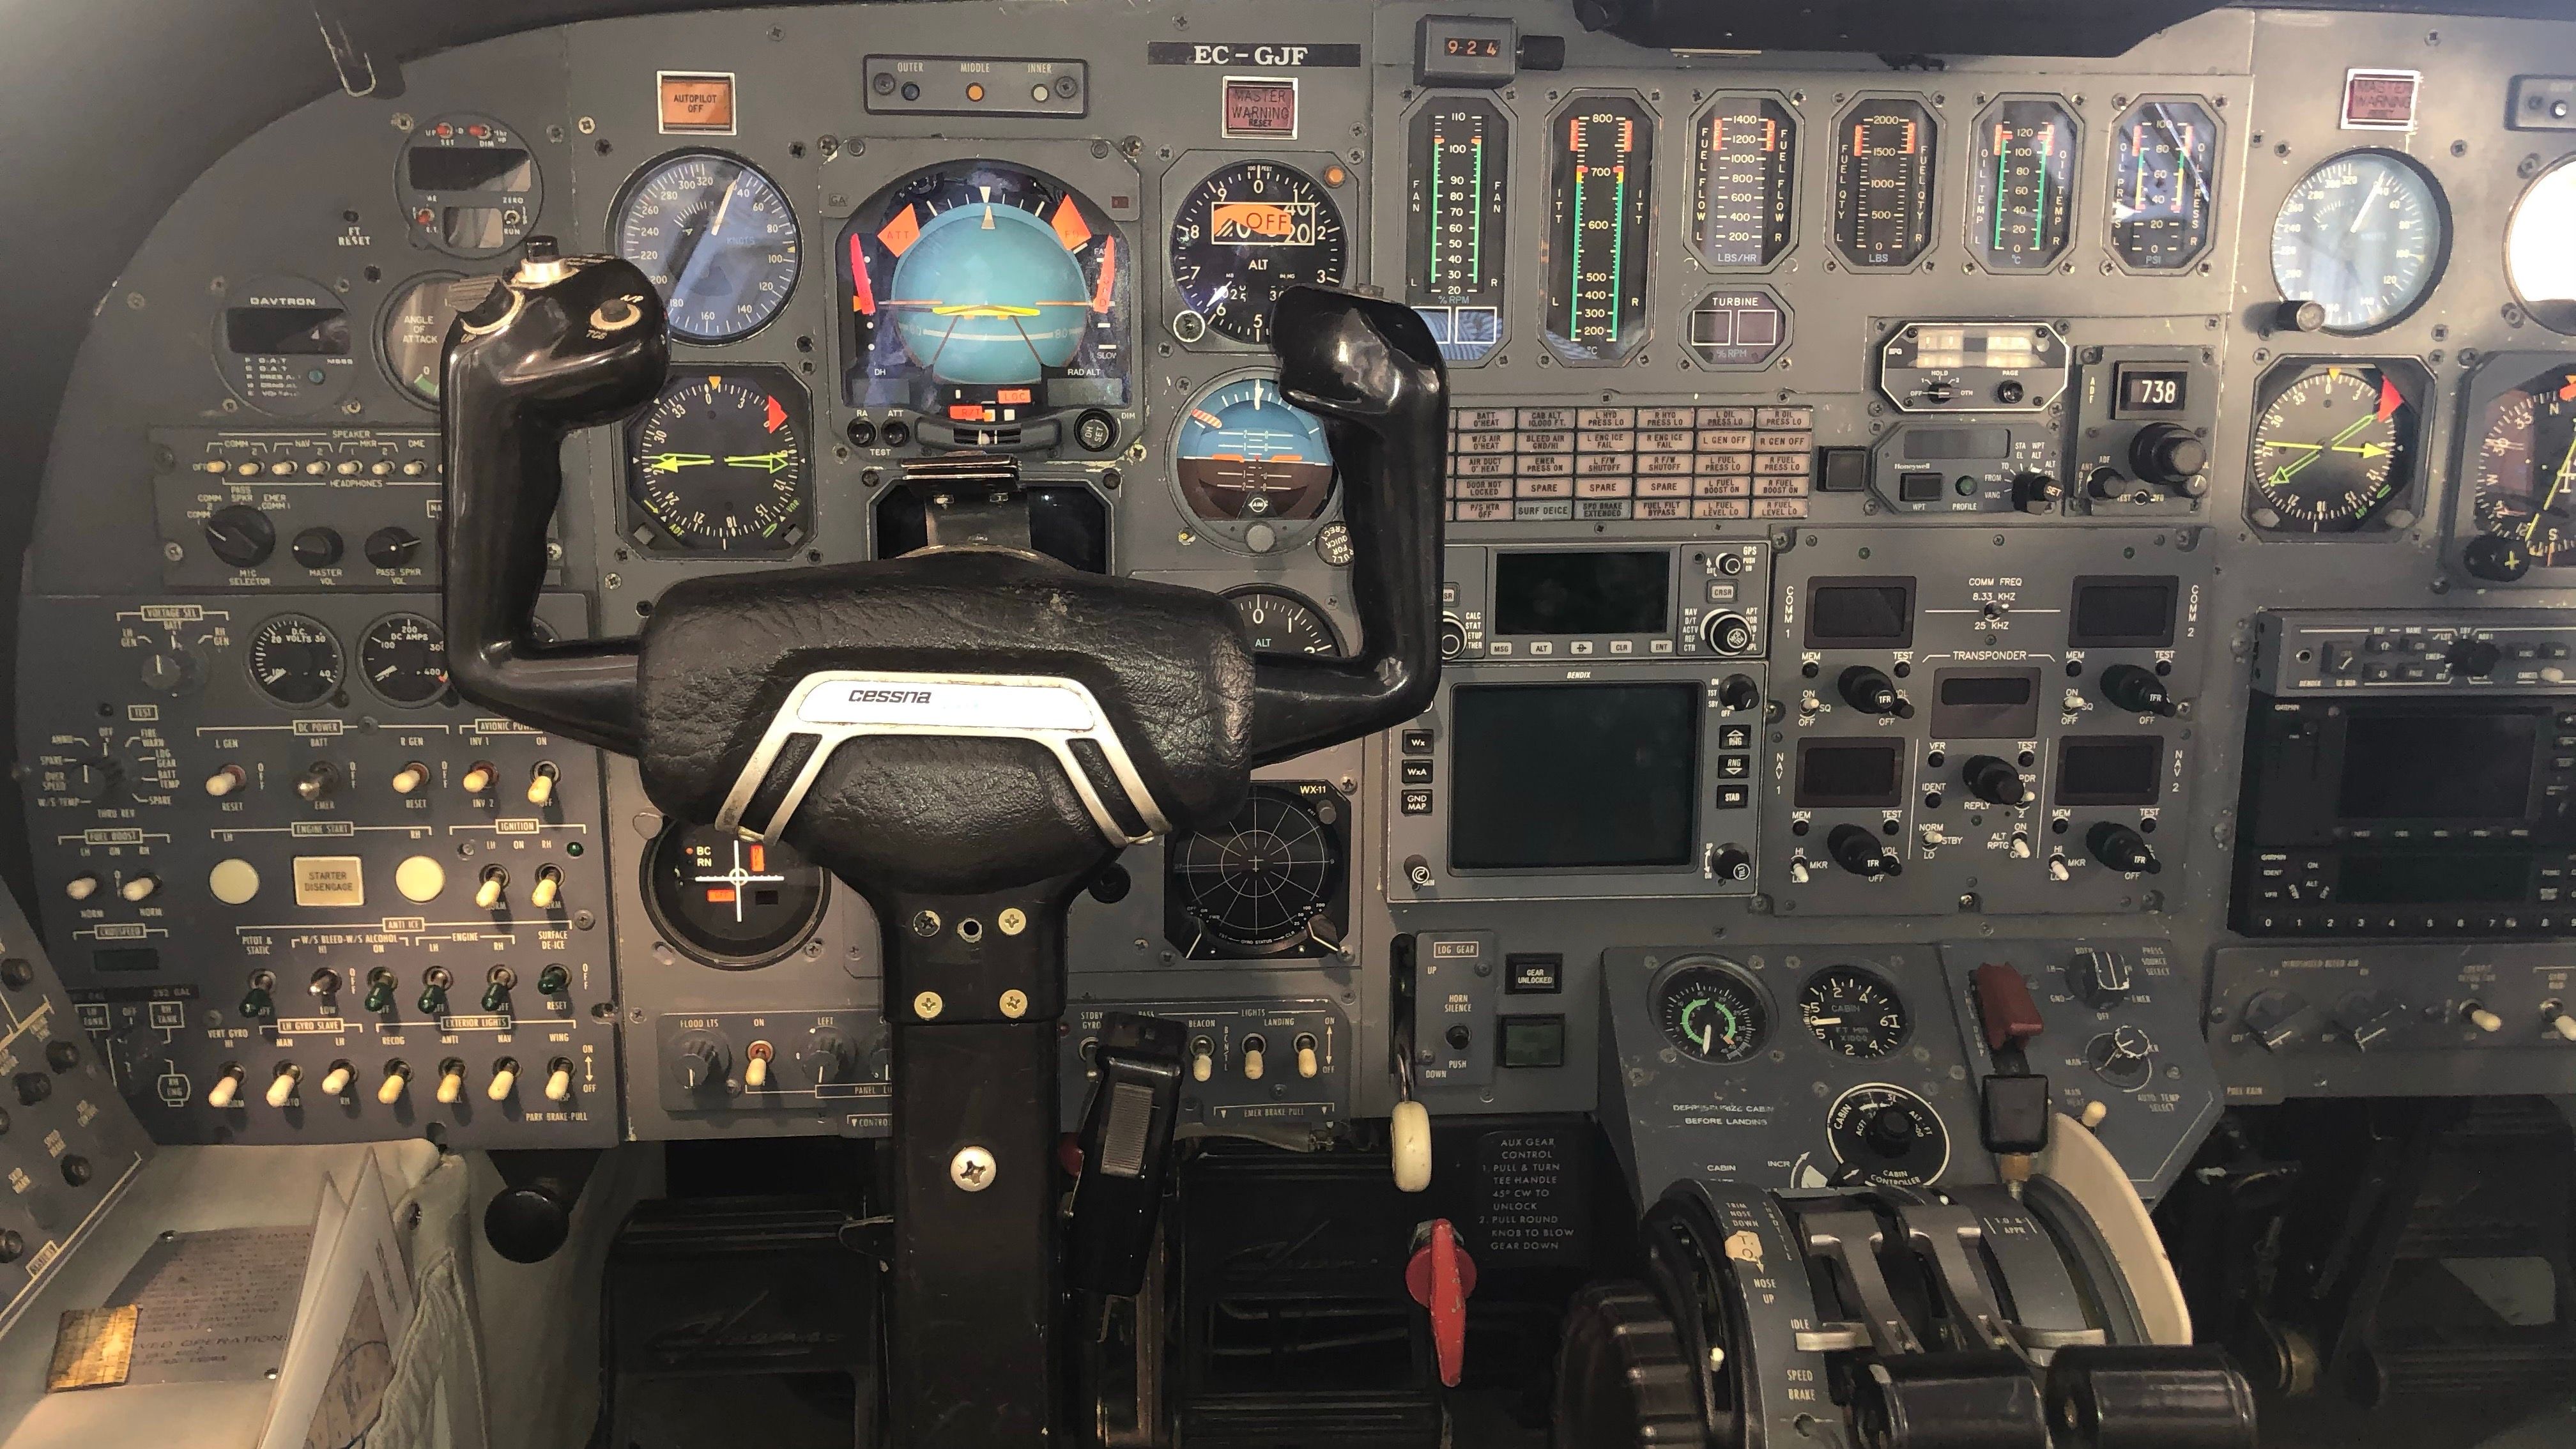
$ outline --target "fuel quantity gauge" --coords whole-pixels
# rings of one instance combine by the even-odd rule
[[[1449,362],[1478,363],[1501,344],[1507,222],[1506,183],[1509,172],[1509,124],[1493,103],[1480,98],[1443,99],[1416,115],[1411,128],[1411,181],[1407,256],[1408,300],[1423,317]]]
[[[1978,120],[1972,169],[1971,245],[1987,270],[2003,272],[2038,272],[2052,268],[2070,244],[2078,133],[2073,117],[2057,100],[2024,98],[1999,101]]]
[[[1562,358],[1574,362],[1597,363],[1622,361],[1644,343],[1652,209],[1653,118],[1637,98],[1622,95],[1580,96],[1552,120],[1551,196],[1547,237],[1547,337]]]
[[[1835,242],[1848,265],[1876,269],[1907,267],[1919,259],[1930,243],[1937,128],[1923,104],[1910,98],[1865,99],[1845,114],[1838,125],[1836,143]]]
[[[1687,1056],[1707,1063],[1730,1064],[1746,1061],[1760,1050],[1768,1029],[1767,1007],[1757,986],[1729,966],[1705,961],[1679,966],[1665,976],[1656,989],[1655,1008],[1659,1025],[1673,1046]]]

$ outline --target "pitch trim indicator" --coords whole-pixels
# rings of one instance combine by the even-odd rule
[[[1650,247],[1653,117],[1633,96],[1580,96],[1553,120],[1546,335],[1561,357],[1581,364],[1623,361],[1646,341],[1646,300]]]

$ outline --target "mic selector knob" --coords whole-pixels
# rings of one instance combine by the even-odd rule
[[[1892,680],[1883,672],[1871,666],[1855,665],[1845,669],[1839,680],[1839,692],[1853,708],[1872,715],[1892,715],[1899,718],[1911,718],[1915,712],[1911,703],[1900,696]]]
[[[273,553],[276,543],[276,529],[265,513],[249,505],[231,504],[214,510],[206,519],[201,531],[209,547],[224,563],[237,568],[254,567],[266,561]]]
[[[2148,669],[2133,664],[2116,664],[2103,671],[2099,682],[2100,692],[2107,701],[2123,712],[2172,716],[2177,712],[2177,706],[2160,678]]]
[[[2020,772],[2009,762],[1995,756],[1979,755],[1968,760],[1963,771],[1964,782],[1971,793],[1979,799],[1995,805],[2017,807],[2025,802],[2027,794]]]
[[[1875,879],[1901,874],[1902,862],[1884,849],[1878,836],[1866,828],[1851,823],[1834,827],[1827,839],[1827,851],[1840,867],[1864,879]]]
[[[2143,837],[2136,830],[2116,822],[2102,821],[2092,827],[2086,837],[2087,848],[2094,857],[2105,866],[2125,874],[2142,873],[2151,875],[2161,871],[2161,863]]]
[[[2132,471],[2142,480],[2169,488],[2184,488],[2207,469],[2209,456],[2206,444],[2190,430],[2169,422],[2146,424],[2132,439],[2129,456]]]

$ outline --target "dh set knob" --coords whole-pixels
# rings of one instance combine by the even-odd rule
[[[1838,682],[1839,693],[1851,707],[1867,714],[1911,718],[1915,712],[1911,702],[1902,697],[1887,674],[1871,666],[1855,665],[1845,669]]]
[[[2151,714],[2168,717],[2175,715],[2178,708],[2161,678],[2148,669],[2133,664],[2116,664],[2104,670],[2099,679],[2099,689],[2105,700],[2124,713]]]
[[[1902,862],[1894,853],[1885,849],[1878,835],[1866,828],[1851,824],[1835,826],[1827,840],[1827,851],[1840,867],[1864,879],[1877,879],[1902,874]]]

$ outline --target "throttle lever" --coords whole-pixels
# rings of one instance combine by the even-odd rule
[[[1098,1081],[1081,1129],[1081,1169],[1072,1212],[1068,1275],[1074,1286],[1112,1296],[1130,1296],[1140,1291],[1169,1171],[1183,1070],[1184,1028],[1177,1022],[1126,1013],[1109,1013],[1093,1049]]]

